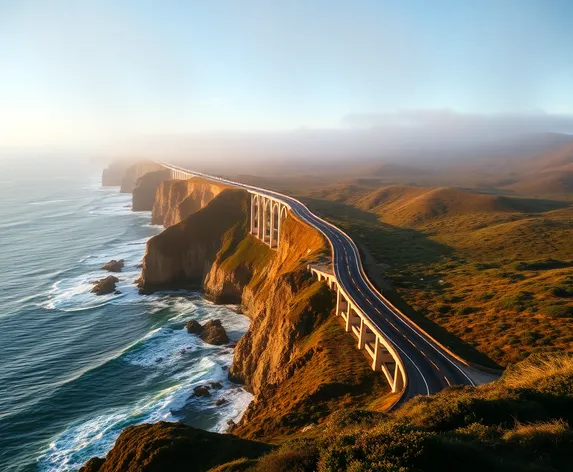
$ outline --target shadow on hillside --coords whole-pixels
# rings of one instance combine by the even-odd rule
[[[371,280],[398,309],[404,313],[432,336],[468,361],[492,368],[500,368],[495,362],[471,345],[462,340],[412,308],[404,301],[393,287],[384,280],[381,274],[380,261],[386,262],[394,268],[400,270],[410,265],[429,264],[435,263],[456,255],[451,247],[431,240],[421,231],[393,226],[379,221],[376,215],[342,203],[308,198],[303,200],[311,210],[320,216],[333,221],[336,225],[348,232],[358,245],[367,274]]]
[[[512,197],[506,196],[507,201],[510,203],[511,207],[517,211],[528,213],[541,213],[565,208],[570,206],[571,202],[557,200],[538,198],[528,198],[513,196]]]
[[[424,263],[429,264],[440,261],[445,257],[453,255],[453,249],[447,245],[431,240],[422,232],[414,229],[395,226],[380,221],[378,216],[344,203],[315,199],[305,198],[304,202],[312,211],[325,218],[332,220],[345,231],[351,233],[357,244],[364,243],[375,258],[397,268],[414,264]]]

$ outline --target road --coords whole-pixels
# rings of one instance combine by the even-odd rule
[[[405,391],[399,402],[405,401],[417,395],[431,395],[451,385],[476,385],[489,376],[464,364],[456,359],[429,338],[400,313],[396,311],[376,292],[366,280],[361,269],[359,254],[351,239],[342,231],[313,214],[306,206],[294,198],[268,190],[193,171],[179,167],[179,169],[211,180],[218,181],[278,199],[289,205],[293,213],[302,220],[321,231],[331,243],[334,250],[334,270],[337,280],[359,308],[379,329],[394,346],[401,357],[406,371],[407,382]]]

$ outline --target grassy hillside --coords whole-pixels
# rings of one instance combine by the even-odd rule
[[[366,270],[391,299],[434,334],[472,360],[488,363],[475,349],[494,361],[503,365],[523,359],[532,353],[558,350],[573,351],[573,206],[563,201],[484,194],[452,188],[435,188],[404,186],[387,186],[374,189],[370,186],[353,184],[347,188],[335,185],[316,193],[319,198],[305,198],[309,206],[349,232],[367,254],[372,256]],[[460,338],[460,343],[448,333]]]
[[[332,472],[341,470],[358,471],[435,471],[456,470],[479,471],[570,471],[570,449],[573,444],[573,432],[569,424],[573,418],[573,364],[570,359],[546,359],[522,363],[516,366],[499,381],[477,388],[464,387],[448,389],[432,397],[416,397],[391,415],[362,410],[345,410],[332,417],[327,424],[316,430],[312,436],[287,442],[261,459],[255,464],[235,469],[261,472],[306,471]]]

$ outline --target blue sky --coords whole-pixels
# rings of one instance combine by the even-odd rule
[[[226,0],[181,1],[119,0],[0,0],[0,146],[54,146],[100,142],[133,136],[182,134],[206,131],[255,131],[345,127],[345,117],[402,114],[404,110],[449,110],[466,115],[535,114],[573,116],[573,1],[545,0],[372,1]]]

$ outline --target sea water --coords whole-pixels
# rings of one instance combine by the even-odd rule
[[[233,343],[248,329],[248,319],[230,307],[214,305],[196,293],[179,291],[140,295],[134,283],[139,276],[146,241],[162,229],[150,225],[150,212],[131,212],[131,194],[119,194],[119,189],[101,187],[101,169],[82,160],[28,160],[0,160],[0,471],[61,471],[76,470],[93,456],[105,456],[124,427],[149,422],[181,420],[190,425],[213,431],[225,431],[229,420],[238,421],[252,397],[243,389],[227,381],[227,370],[232,361],[233,348],[208,345],[185,330],[185,320],[221,319]],[[99,296],[91,293],[92,282],[110,274],[100,267],[111,259],[125,259],[117,288],[122,293]],[[224,388],[212,391],[212,397],[193,397],[193,387],[218,380]],[[214,405],[221,397],[228,401],[221,406]]]

